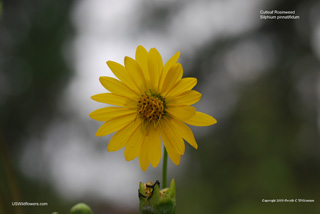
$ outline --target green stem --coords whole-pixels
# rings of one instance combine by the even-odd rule
[[[167,186],[167,155],[168,157],[166,149],[164,146],[163,164],[162,179],[162,183],[163,187],[161,188],[166,188]]]

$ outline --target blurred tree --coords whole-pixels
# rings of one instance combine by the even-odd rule
[[[39,184],[32,183],[19,172],[16,157],[19,153],[22,145],[31,132],[40,135],[53,118],[58,113],[57,100],[70,78],[72,73],[65,59],[66,53],[65,48],[73,33],[69,18],[70,11],[73,1],[56,1],[52,0],[38,1],[4,1],[0,27],[0,130],[1,166],[0,171],[1,179],[0,194],[1,192],[0,209],[3,213],[22,213],[28,209],[28,213],[50,213],[51,208],[47,207],[38,208],[13,207],[10,202],[17,201],[42,201],[37,192],[32,191],[35,187],[39,188]],[[49,191],[48,188],[40,187],[45,191]],[[52,193],[47,192],[49,200]]]
[[[254,41],[258,38],[266,38],[270,41],[275,51],[270,57],[276,57],[275,62],[257,78],[250,82],[233,82],[238,98],[233,110],[229,116],[212,128],[214,132],[202,139],[199,152],[190,154],[199,164],[189,161],[190,168],[198,169],[198,173],[188,172],[181,177],[183,184],[177,182],[177,212],[182,213],[228,213],[232,214],[245,213],[297,213],[314,213],[319,212],[319,202],[320,157],[318,152],[320,147],[318,120],[317,115],[319,111],[317,104],[318,97],[317,90],[320,63],[314,52],[310,42],[312,36],[312,22],[308,21],[312,8],[316,7],[317,1],[292,1],[284,0],[271,3],[268,9],[289,10],[295,10],[301,18],[300,20],[271,20],[263,21],[261,27],[236,38],[224,39],[207,44],[195,54],[196,58],[192,62],[191,72],[201,81],[205,82],[209,72],[219,72],[219,68],[224,68],[224,57],[234,46],[249,41]],[[316,203],[282,203],[274,204],[262,203],[262,199],[290,199],[302,198],[314,199]],[[205,64],[211,64],[212,59],[216,59],[217,64],[208,69],[200,69]],[[257,44],[262,46],[263,39]],[[256,58],[252,54],[252,61]]]

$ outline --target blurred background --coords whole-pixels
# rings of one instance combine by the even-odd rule
[[[137,190],[139,181],[146,182],[161,179],[161,164],[155,169],[151,167],[143,174],[137,160],[126,162],[122,150],[110,153],[106,149],[110,136],[98,138],[95,133],[101,123],[90,119],[88,113],[105,105],[90,100],[91,95],[106,92],[99,82],[99,76],[113,76],[105,62],[111,60],[123,64],[124,56],[134,57],[136,47],[141,44],[147,49],[156,47],[166,61],[177,52],[181,52],[180,62],[184,69],[184,76],[198,77],[196,89],[203,94],[201,101],[196,105],[197,109],[215,117],[219,121],[215,126],[197,128],[192,127],[199,146],[198,151],[188,146],[179,166],[169,161],[168,179],[175,178],[177,189],[177,212],[186,214],[201,213],[237,214],[241,213],[312,214],[320,212],[320,56],[320,2],[316,0],[299,1],[295,0],[198,0],[137,0],[123,1],[81,0],[76,1],[48,0],[40,1],[14,0],[0,2],[0,213],[7,214],[69,213],[71,206],[78,202],[84,202],[90,205],[96,214],[109,213],[117,214],[138,213],[138,203]],[[276,10],[295,10],[300,20],[260,20],[260,10]],[[314,199],[316,203],[262,203],[262,199]],[[15,201],[28,202],[46,202],[49,206],[37,207],[11,206]]]

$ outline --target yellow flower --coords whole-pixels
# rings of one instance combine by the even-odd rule
[[[93,100],[104,103],[114,105],[114,107],[107,107],[96,110],[88,115],[93,119],[99,121],[104,121],[104,123],[97,131],[96,136],[104,136],[116,132],[110,140],[107,151],[116,151],[125,147],[124,156],[127,161],[134,160],[138,155],[140,164],[143,171],[146,171],[150,163],[154,168],[159,164],[161,157],[161,138],[170,158],[178,166],[180,162],[180,156],[184,154],[185,150],[185,145],[183,139],[196,149],[198,146],[196,142],[192,131],[186,124],[197,126],[208,126],[217,122],[214,118],[206,114],[196,111],[195,107],[189,106],[200,100],[202,94],[191,89],[197,84],[197,78],[182,78],[183,74],[183,70],[181,64],[177,63],[180,53],[178,52],[163,66],[161,55],[155,48],[151,48],[149,52],[141,45],[136,50],[135,60],[129,57],[125,57],[124,62],[124,66],[112,61],[108,61],[107,64],[111,70],[118,79],[104,76],[100,77],[100,82],[110,93],[103,93],[92,96]]]

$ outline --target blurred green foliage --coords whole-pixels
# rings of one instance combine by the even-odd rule
[[[0,18],[1,20],[2,12],[2,1],[0,0]]]
[[[69,14],[73,1],[59,1],[51,0],[30,2],[25,0],[20,1],[5,1],[2,6],[3,12],[0,23],[0,78],[1,82],[0,89],[0,175],[0,213],[6,214],[11,213],[21,214],[26,213],[50,213],[54,210],[67,210],[71,206],[55,195],[50,187],[44,182],[34,181],[22,174],[18,166],[18,156],[21,152],[21,144],[25,142],[25,137],[32,131],[40,135],[57,113],[57,100],[70,78],[72,73],[63,56],[63,47],[71,36],[73,31],[69,21]],[[12,206],[11,202],[47,202],[48,206],[39,207],[35,206]]]
[[[209,72],[220,72],[214,69],[199,69],[200,65],[207,64],[213,59],[217,59],[234,46],[239,43],[259,37],[268,38],[276,43],[278,57],[274,65],[266,72],[253,81],[246,84],[233,85],[238,89],[239,97],[230,115],[222,121],[218,121],[212,133],[200,140],[198,151],[190,152],[189,171],[177,178],[177,212],[187,214],[198,213],[251,214],[284,214],[315,213],[320,212],[320,182],[320,157],[319,153],[320,145],[318,119],[319,110],[315,101],[319,99],[317,92],[320,63],[314,52],[310,42],[312,28],[306,19],[312,7],[316,5],[315,1],[302,2],[298,1],[280,1],[273,3],[264,10],[279,8],[289,10],[294,10],[301,15],[303,20],[297,21],[266,21],[256,30],[239,37],[212,42],[199,50],[194,61],[191,71],[200,81],[204,81]],[[263,203],[261,199],[302,199],[314,199],[315,203]],[[302,81],[308,81],[303,86],[305,91],[310,93],[302,94],[298,91]],[[304,27],[302,35],[299,31],[300,26]],[[303,62],[298,69],[297,62]]]

